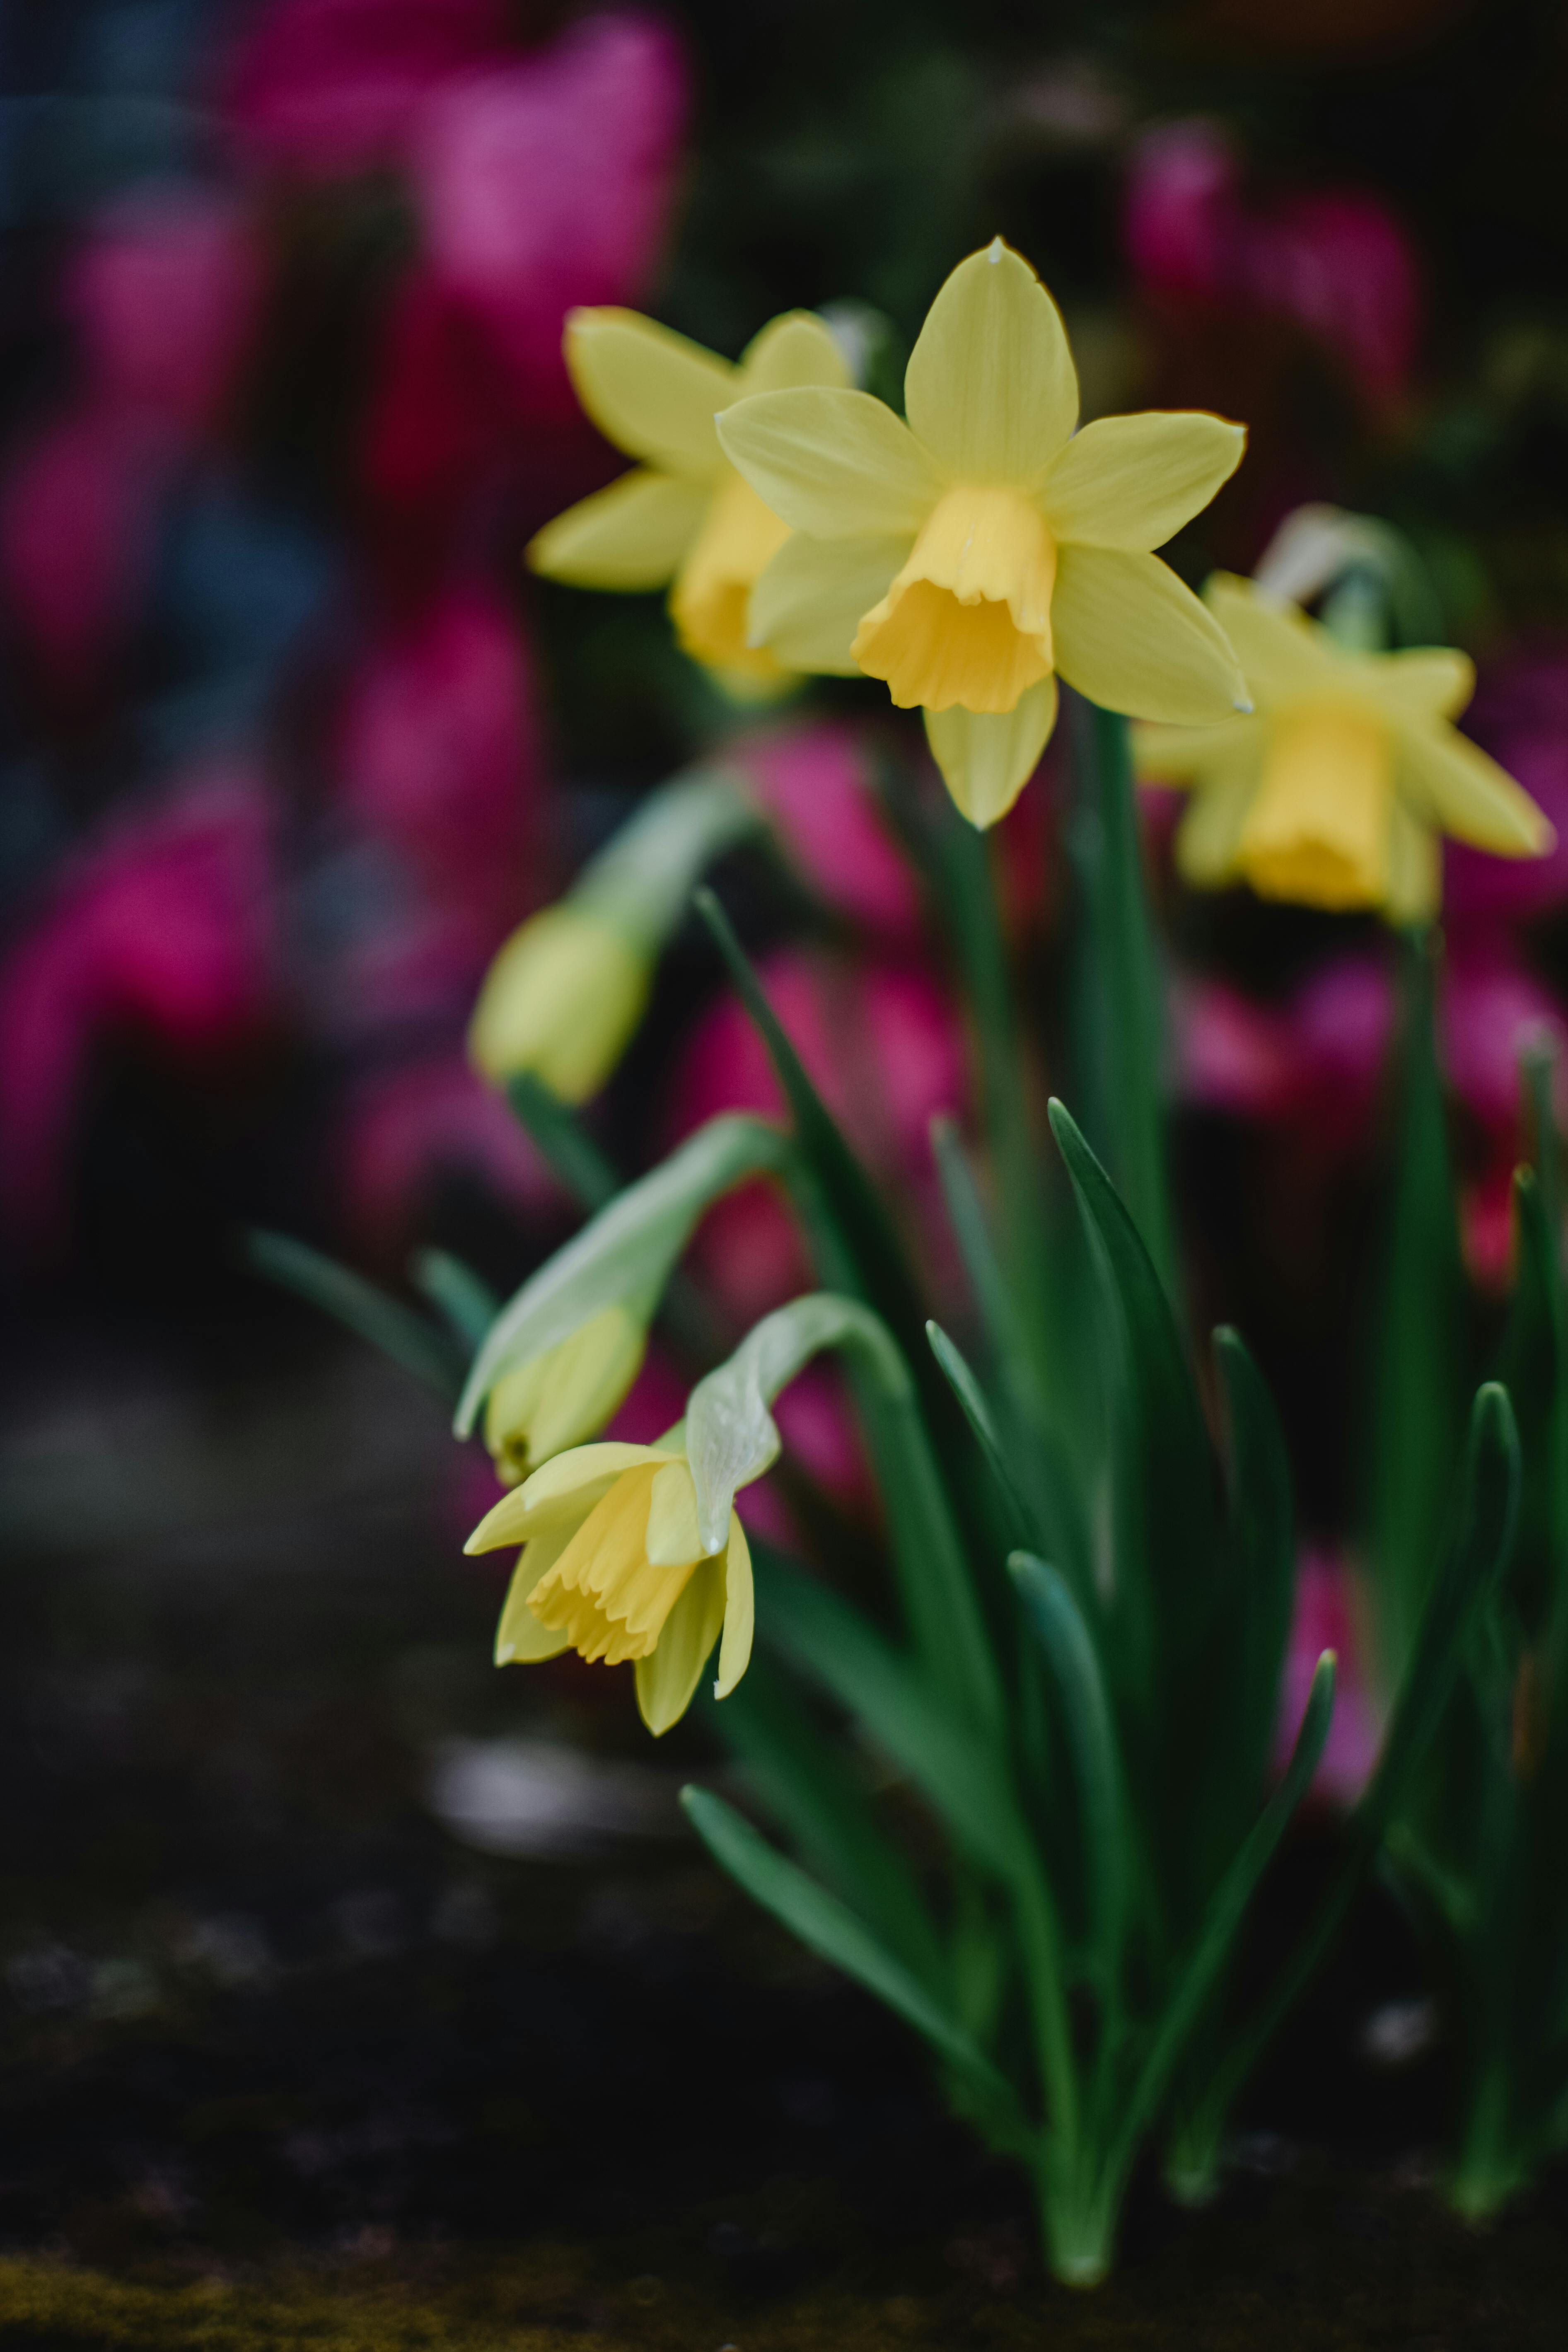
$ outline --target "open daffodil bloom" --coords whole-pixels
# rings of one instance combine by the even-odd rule
[[[467,1542],[470,1554],[521,1541],[523,1546],[498,1627],[497,1664],[538,1662],[574,1649],[587,1661],[634,1662],[638,1707],[651,1733],[662,1734],[684,1715],[715,1642],[721,1643],[715,1696],[726,1697],[745,1673],[752,1649],[753,1606],[751,1557],[739,1518],[731,1510],[724,1549],[710,1554],[702,1547],[692,1477],[677,1432],[656,1447],[604,1442],[559,1454],[495,1506]]]
[[[1332,909],[1379,908],[1395,922],[1423,921],[1436,912],[1440,897],[1439,838],[1444,834],[1505,857],[1542,856],[1553,844],[1552,825],[1519,784],[1449,723],[1470,699],[1475,674],[1466,655],[1445,647],[1374,654],[1348,648],[1297,607],[1265,595],[1250,582],[1221,574],[1209,583],[1205,598],[1238,652],[1255,708],[1253,715],[1202,729],[1152,728],[1140,731],[1139,772],[1194,793],[1176,837],[1176,863],[1186,879],[1206,888],[1247,882],[1259,895]]]
[[[753,583],[788,535],[786,527],[728,462],[716,436],[715,415],[742,396],[808,385],[843,387],[849,379],[845,360],[826,326],[808,312],[784,314],[762,330],[735,366],[640,314],[615,309],[577,309],[566,320],[565,357],[582,406],[610,442],[642,462],[630,472],[559,516],[536,535],[527,551],[531,568],[550,577],[585,587],[634,592],[670,584],[670,611],[681,646],[735,688],[764,691],[786,682],[791,671],[779,659],[748,642],[747,604]]]
[[[979,826],[1004,814],[1035,767],[1056,719],[1058,674],[1094,701],[1133,716],[1202,723],[1247,707],[1240,670],[1215,618],[1152,552],[1205,505],[1240,461],[1244,429],[1208,414],[1155,414],[1103,419],[1079,431],[1077,374],[1058,309],[1027,264],[999,241],[959,265],[938,294],[911,355],[905,381],[907,423],[866,393],[818,385],[756,394],[725,410],[718,436],[740,474],[793,532],[762,574],[751,601],[751,638],[793,667],[882,678],[900,707],[923,707],[930,746],[961,810]]]

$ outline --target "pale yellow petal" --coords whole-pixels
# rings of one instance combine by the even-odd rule
[[[716,671],[765,685],[778,681],[781,667],[773,656],[748,644],[748,605],[754,583],[788,537],[787,526],[767,508],[748,483],[726,462],[703,524],[676,577],[669,600],[670,614],[681,649]]]
[[[941,711],[957,704],[973,712],[1009,713],[1026,690],[1041,682],[1052,668],[1051,603],[1058,553],[1037,506],[1013,488],[961,485],[946,492],[933,509],[884,600],[865,615],[851,650],[866,673],[886,681],[895,706]]]
[[[846,388],[852,383],[849,367],[841,347],[822,319],[808,311],[794,311],[774,319],[760,331],[742,355],[733,398],[813,384]]]
[[[1034,772],[1054,727],[1058,705],[1056,680],[1049,676],[1024,693],[1012,711],[999,714],[973,712],[960,706],[924,714],[929,746],[956,805],[972,824],[984,830],[1007,813]]]
[[[1132,739],[1135,770],[1139,780],[1174,788],[1205,783],[1211,771],[1224,765],[1251,744],[1256,751],[1261,750],[1261,723],[1256,717],[1237,715],[1207,727],[1174,726],[1143,722],[1134,728]]]
[[[713,417],[736,396],[736,370],[711,352],[641,314],[616,308],[575,309],[567,317],[563,346],[568,369],[583,408],[607,439],[629,454],[664,470],[702,480],[710,477],[720,462]]]
[[[728,1696],[743,1675],[750,1662],[754,1631],[754,1592],[752,1565],[747,1539],[739,1515],[731,1514],[725,1565],[725,1609],[722,1637],[714,1696],[721,1700]]]
[[[998,238],[953,269],[933,302],[910,359],[905,382],[905,406],[910,427],[950,478],[1037,487],[1078,422],[1079,387],[1067,334],[1054,302],[1027,263]]]
[[[1424,718],[1451,721],[1468,706],[1475,688],[1475,664],[1463,652],[1444,646],[1405,649],[1377,661],[1376,684],[1380,698],[1386,695],[1401,710]]]
[[[1228,751],[1215,761],[1201,789],[1194,791],[1177,830],[1174,845],[1175,864],[1184,879],[1193,887],[1208,889],[1224,888],[1238,879],[1238,850],[1247,815],[1256,791],[1259,773],[1258,746],[1237,755]]]
[[[1440,840],[1438,835],[1396,798],[1392,813],[1385,913],[1393,923],[1423,924],[1436,918],[1440,905],[1442,873]]]
[[[700,526],[710,499],[707,488],[688,478],[636,468],[544,524],[528,544],[525,560],[536,573],[571,584],[594,589],[636,592],[657,588],[668,582]]]
[[[1294,605],[1262,594],[1250,580],[1217,572],[1205,583],[1203,599],[1228,639],[1258,708],[1344,686],[1356,664],[1321,626]]]
[[[720,419],[719,435],[725,453],[766,504],[791,527],[824,539],[854,539],[875,535],[913,536],[940,493],[941,484],[927,457],[908,428],[885,404],[859,391],[807,387],[739,399]]]
[[[566,1633],[542,1626],[528,1604],[530,1595],[568,1547],[574,1529],[565,1526],[530,1541],[521,1551],[510,1585],[496,1633],[494,1661],[498,1666],[514,1663],[537,1663],[562,1654],[571,1643]]]
[[[1147,551],[1162,545],[1208,504],[1239,463],[1246,446],[1246,428],[1205,412],[1151,413],[1099,419],[1078,433],[1052,465],[1039,496],[1052,531],[1059,541]]]
[[[752,643],[765,646],[781,663],[800,671],[851,676],[860,674],[850,649],[862,618],[881,600],[908,555],[911,541],[906,537],[826,541],[797,531],[788,539],[758,580],[750,602],[749,632]]]
[[[1382,907],[1387,900],[1394,785],[1393,737],[1384,721],[1359,707],[1325,701],[1300,704],[1270,722],[1259,783],[1247,812],[1239,846],[1239,870],[1260,896],[1333,910]]]
[[[466,1553],[478,1553],[524,1539],[561,1524],[576,1525],[602,1498],[623,1471],[645,1462],[665,1458],[647,1446],[606,1441],[574,1448],[555,1456],[493,1506],[464,1546]]]
[[[1556,842],[1553,827],[1521,786],[1477,745],[1443,722],[1413,722],[1400,727],[1399,789],[1416,814],[1463,842],[1502,856],[1527,857],[1545,855]]]
[[[703,1549],[699,1529],[695,1489],[691,1473],[685,1460],[669,1461],[655,1474],[645,1540],[646,1557],[655,1565],[686,1565],[703,1557]]]
[[[1214,723],[1247,702],[1246,684],[1226,637],[1212,614],[1163,562],[1151,553],[1067,545],[1060,551],[1053,613],[1057,669],[1067,681],[1098,705],[1132,717],[1190,724]]]
[[[635,1671],[637,1704],[646,1726],[654,1736],[661,1736],[681,1718],[689,1705],[707,1660],[720,1636],[725,1612],[725,1575],[722,1559],[704,1559],[694,1570],[668,1616],[653,1653],[637,1659]]]

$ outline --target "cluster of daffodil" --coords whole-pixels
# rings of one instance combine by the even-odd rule
[[[999,242],[961,264],[940,291],[909,360],[904,417],[858,388],[826,325],[797,313],[765,327],[736,367],[627,312],[575,313],[566,353],[584,406],[637,467],[538,535],[535,568],[588,587],[668,589],[679,642],[739,692],[780,692],[804,673],[864,674],[915,709],[954,807],[911,789],[902,802],[972,1003],[994,1204],[954,1134],[937,1139],[945,1199],[971,1292],[965,1353],[931,1322],[887,1207],[810,1084],[714,901],[699,902],[772,1057],[792,1123],[718,1118],[636,1181],[616,1190],[567,1109],[603,1084],[642,1012],[656,960],[708,862],[759,820],[741,786],[712,766],[668,786],[497,960],[474,1019],[472,1054],[598,1213],[502,1307],[447,1261],[419,1273],[447,1328],[273,1250],[272,1265],[454,1392],[459,1433],[482,1429],[509,1491],[472,1535],[470,1549],[518,1549],[496,1657],[629,1663],[648,1729],[668,1734],[698,1698],[716,1649],[710,1723],[736,1751],[787,1853],[707,1790],[688,1790],[690,1819],[716,1859],[797,1935],[874,1992],[924,2038],[955,2107],[1034,2177],[1051,2263],[1079,2284],[1104,2274],[1132,2164],[1153,2135],[1182,2194],[1207,2192],[1239,2085],[1308,1978],[1384,1840],[1434,1855],[1432,1781],[1498,1622],[1521,1480],[1510,1392],[1489,1382],[1431,1453],[1444,1503],[1411,1538],[1383,1752],[1320,1908],[1259,2000],[1238,2002],[1237,1958],[1254,1897],[1315,1767],[1332,1708],[1333,1660],[1322,1659],[1283,1776],[1273,1761],[1296,1563],[1289,1471],[1268,1394],[1234,1333],[1214,1335],[1215,1438],[1184,1338],[1162,1142],[1158,982],[1134,820],[1129,716],[1144,771],[1191,791],[1176,858],[1191,882],[1413,921],[1435,910],[1442,833],[1510,856],[1540,854],[1551,832],[1525,793],[1451,726],[1471,688],[1468,663],[1447,649],[1386,649],[1343,581],[1383,545],[1371,526],[1303,524],[1254,583],[1219,576],[1200,601],[1154,552],[1208,503],[1242,457],[1242,427],[1203,414],[1079,420],[1077,377],[1058,310],[1026,263]],[[794,1199],[823,1287],[768,1318],[692,1387],[684,1421],[652,1447],[594,1441],[626,1389],[693,1229],[715,1199],[764,1171]],[[1061,1074],[1091,1133],[1053,1104],[1054,1152],[1030,1126],[1037,1083],[981,840],[1030,777],[1057,718],[1058,677],[1092,709],[1075,735],[1077,974]],[[744,1533],[735,1500],[777,1457],[773,1399],[820,1349],[843,1352],[879,1489],[893,1601],[852,1598]],[[1550,1382],[1520,1342],[1528,1500]],[[879,1790],[892,1778],[941,1832],[917,1864]],[[1548,1686],[1568,1605],[1533,1617],[1531,1692]],[[1549,2008],[1560,2053],[1568,2020],[1555,1976]]]

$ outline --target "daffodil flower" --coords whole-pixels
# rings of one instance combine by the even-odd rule
[[[579,1104],[595,1093],[614,1069],[642,1016],[651,986],[655,959],[645,944],[600,913],[569,897],[528,919],[505,942],[489,967],[469,1026],[469,1059],[483,1075],[498,1083],[526,1071],[534,1074],[563,1101]]]
[[[660,1736],[684,1716],[715,1643],[721,1643],[715,1696],[731,1693],[750,1664],[754,1614],[751,1558],[740,1520],[731,1509],[724,1548],[709,1554],[700,1536],[696,1494],[679,1429],[654,1447],[602,1442],[559,1454],[494,1507],[465,1546],[471,1554],[521,1540],[523,1546],[498,1627],[497,1664],[538,1662],[572,1649],[589,1661],[634,1662],[638,1707],[650,1732]]]
[[[640,463],[631,471],[551,521],[531,541],[527,560],[542,574],[581,586],[629,592],[670,585],[669,607],[679,641],[687,652],[739,691],[773,690],[789,681],[789,668],[748,639],[747,605],[752,585],[789,531],[728,462],[715,432],[715,415],[743,396],[809,385],[842,387],[849,381],[847,362],[827,327],[809,312],[786,313],[763,327],[735,366],[640,314],[616,309],[576,309],[568,315],[564,342],[567,364],[582,406],[606,438]]]
[[[640,1370],[647,1348],[647,1317],[619,1302],[600,1311],[563,1339],[502,1374],[488,1396],[484,1422],[485,1441],[501,1481],[514,1486],[544,1462],[597,1433],[619,1406]]]
[[[1442,834],[1505,857],[1541,856],[1553,845],[1553,829],[1531,799],[1497,763],[1449,723],[1471,698],[1474,667],[1463,653],[1443,647],[1376,654],[1347,648],[1299,608],[1264,594],[1251,582],[1221,573],[1209,582],[1206,600],[1238,652],[1254,705],[1253,715],[1197,730],[1151,728],[1139,732],[1138,765],[1144,777],[1191,789],[1193,798],[1176,835],[1179,871],[1197,887],[1215,888],[1244,881],[1261,896],[1331,909],[1378,908],[1397,923],[1427,920],[1440,904]]]
[[[912,352],[905,380],[906,423],[868,394],[826,385],[757,393],[724,411],[718,437],[738,471],[793,533],[772,560],[751,598],[751,639],[793,667],[881,678],[899,707],[922,707],[930,746],[961,811],[981,827],[1003,815],[1032,772],[1055,723],[1058,675],[1099,704],[1136,717],[1205,723],[1247,707],[1241,672],[1215,619],[1152,552],[1205,505],[1240,461],[1245,430],[1209,414],[1150,414],[1098,420],[1077,432],[1079,388],[1057,306],[1026,262],[998,240],[955,268],[937,296]]]

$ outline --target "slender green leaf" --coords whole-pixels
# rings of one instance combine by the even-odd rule
[[[948,1381],[995,1479],[997,1488],[1014,1538],[1021,1547],[1040,1540],[1031,1513],[1013,1476],[980,1384],[959,1349],[937,1323],[929,1320],[925,1328],[932,1352]]]
[[[1016,1552],[1007,1561],[1049,1669],[1060,1707],[1079,1796],[1080,1843],[1092,1911],[1091,1937],[1098,1951],[1102,1979],[1108,1988],[1116,1981],[1125,1929],[1128,1898],[1127,1874],[1131,1845],[1111,1710],[1093,1639],[1067,1581],[1056,1569],[1026,1552]]]
[[[592,1213],[605,1206],[621,1188],[621,1181],[613,1164],[572,1110],[534,1073],[517,1073],[507,1081],[506,1092],[513,1112],[563,1188],[584,1208]]]
[[[468,1355],[481,1343],[499,1311],[500,1301],[480,1276],[458,1257],[439,1249],[428,1248],[416,1253],[410,1270],[416,1285],[443,1314],[455,1339]]]
[[[1014,2118],[1020,2132],[1024,2128],[1016,2096],[959,2022],[847,1906],[768,1843],[748,1822],[710,1791],[689,1785],[681,1793],[682,1807],[714,1859],[763,1907],[768,1910],[808,1948],[861,1984],[918,2032],[963,2077],[976,2097],[997,2116]]]
[[[314,1306],[387,1355],[447,1401],[455,1399],[462,1381],[466,1352],[451,1337],[351,1269],[290,1236],[254,1228],[243,1236],[246,1259],[256,1271]]]

